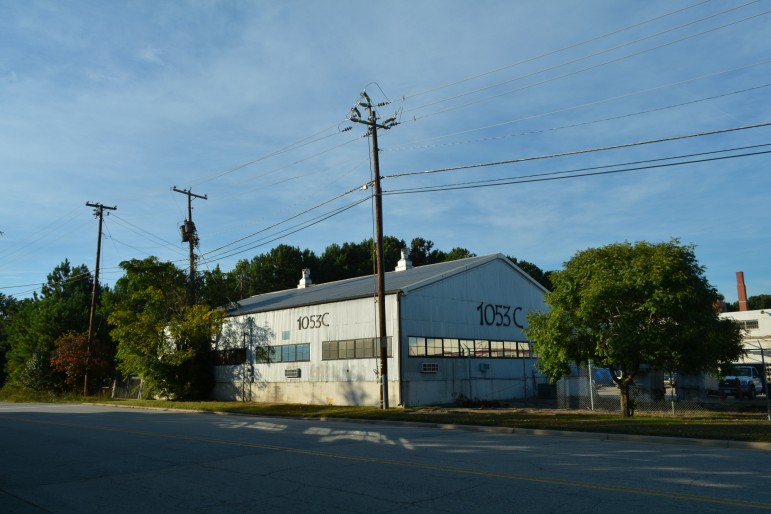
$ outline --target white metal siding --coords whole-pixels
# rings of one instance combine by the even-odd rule
[[[217,384],[214,397],[257,401],[378,405],[380,397],[378,378],[375,371],[379,366],[379,357],[322,361],[322,342],[369,338],[377,338],[377,316],[374,298],[347,301],[252,314],[228,319],[226,323],[236,326],[247,318],[252,319],[259,335],[252,334],[252,345],[261,344],[276,347],[288,344],[310,343],[310,361],[294,362],[254,363],[254,351],[248,351],[246,366],[215,366]],[[398,400],[396,365],[399,349],[396,297],[390,294],[386,299],[386,334],[392,338],[392,357],[388,358],[390,403]],[[237,330],[240,336],[220,340],[216,349],[250,346],[248,330]],[[300,369],[300,378],[285,378],[286,369]],[[312,321],[308,321],[308,328],[303,328],[305,319],[310,320],[312,315],[318,325],[322,319],[325,324],[311,329]],[[249,366],[253,366],[254,382]]]

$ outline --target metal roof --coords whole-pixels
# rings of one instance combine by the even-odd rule
[[[233,316],[310,305],[335,302],[375,296],[376,286],[376,277],[371,275],[338,281],[312,285],[308,287],[280,291],[253,296],[242,300],[227,309],[229,316]],[[502,260],[545,292],[544,288],[502,254],[492,254],[483,256],[469,258],[416,267],[405,270],[385,273],[385,294],[406,293],[437,282],[449,277],[496,260]]]

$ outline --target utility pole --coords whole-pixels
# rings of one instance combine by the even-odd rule
[[[194,248],[198,245],[199,241],[195,225],[192,220],[192,198],[197,198],[207,200],[207,195],[196,195],[189,189],[178,189],[176,186],[171,187],[173,191],[187,195],[188,209],[188,216],[184,223],[180,228],[182,238],[182,242],[189,242],[189,251],[190,269],[189,276],[188,295],[187,299],[190,306],[195,305],[195,257]]]
[[[88,369],[90,361],[90,354],[94,336],[95,311],[99,293],[99,275],[101,246],[102,232],[104,213],[105,210],[116,210],[117,206],[110,207],[99,203],[86,202],[86,206],[95,208],[94,215],[99,219],[95,270],[91,300],[86,351],[86,363],[84,377],[83,392],[83,396],[86,397],[88,393]]]
[[[376,217],[376,256],[377,290],[380,354],[380,369],[381,391],[380,405],[381,409],[389,409],[387,350],[387,341],[384,274],[382,200],[379,165],[379,152],[377,136],[377,128],[387,130],[396,125],[396,116],[392,117],[381,123],[377,122],[378,118],[369,96],[364,90],[360,96],[359,102],[352,109],[348,119],[353,122],[364,124],[369,127],[368,134],[372,136],[372,149],[374,173],[374,193]],[[358,106],[368,109],[368,116],[366,120],[362,119]],[[377,106],[387,105],[383,103]]]

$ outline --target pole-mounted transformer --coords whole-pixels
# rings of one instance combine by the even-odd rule
[[[195,225],[192,220],[192,197],[207,200],[207,195],[197,195],[192,193],[190,189],[178,189],[175,185],[172,188],[173,191],[187,195],[188,201],[188,217],[180,227],[182,242],[187,242],[189,246],[190,269],[189,273],[188,304],[192,306],[195,302],[195,255],[194,250],[199,242]]]

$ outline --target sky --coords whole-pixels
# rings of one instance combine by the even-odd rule
[[[378,133],[384,233],[407,241],[423,236],[444,252],[460,246],[478,255],[502,253],[555,271],[579,251],[616,242],[671,241],[692,245],[710,283],[731,302],[737,300],[736,271],[744,271],[748,295],[771,294],[771,240],[766,219],[771,180],[771,100],[771,3],[763,1],[632,0],[394,1],[204,1],[0,0],[0,294],[28,298],[62,260],[94,270],[99,224],[87,202],[117,207],[104,219],[100,279],[110,286],[123,274],[119,262],[153,256],[187,267],[187,249],[178,229],[187,216],[187,196],[171,190],[175,187],[205,197],[192,200],[193,216],[200,237],[198,268],[227,270],[282,243],[321,254],[331,243],[360,242],[373,236],[371,140],[364,125],[350,122],[351,109],[367,94],[381,123],[395,115],[397,125]]]

